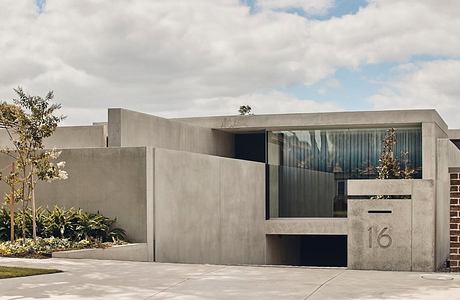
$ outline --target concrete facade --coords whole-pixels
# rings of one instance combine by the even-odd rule
[[[265,247],[264,224],[265,214],[264,165],[260,163],[243,161],[184,152],[156,149],[155,154],[155,255],[156,261],[165,262],[226,264],[265,264]]]
[[[450,140],[460,136],[459,131],[450,129],[434,110],[387,111],[211,117],[168,119],[122,109],[116,108],[108,110],[108,123],[77,127],[62,127],[46,143],[47,147],[68,148],[63,150],[61,159],[67,162],[68,180],[40,185],[37,196],[40,205],[58,205],[79,207],[92,212],[99,211],[105,215],[117,218],[117,224],[126,230],[131,242],[146,243],[147,261],[228,264],[294,264],[302,260],[299,251],[302,236],[348,236],[348,261],[351,268],[432,271],[441,268],[449,257],[449,219],[450,201],[449,168],[460,167],[460,152]],[[268,215],[266,196],[277,192],[270,183],[280,181],[276,176],[266,183],[266,164],[245,160],[235,159],[235,135],[240,134],[276,130],[380,128],[399,127],[421,127],[422,180],[348,180],[348,195],[360,196],[379,195],[411,196],[398,202],[349,200],[348,217],[298,218],[278,217],[276,211],[283,207],[279,202],[271,203]],[[366,226],[375,221],[388,222],[395,235],[394,242],[402,246],[385,256],[376,249],[365,248]],[[305,191],[323,185],[324,192],[314,196],[310,203],[301,203],[304,199],[298,196],[299,207],[307,209],[320,205],[320,196],[333,197],[330,187],[336,180],[333,173],[306,170],[305,175],[324,173],[323,179],[307,184],[300,175],[294,185],[305,185]],[[398,213],[391,220],[382,215],[369,215],[368,210],[381,209],[385,206]],[[0,146],[9,145],[4,132],[0,132]],[[319,210],[330,211],[335,208],[330,202]],[[7,159],[0,156],[0,165],[6,165]],[[397,254],[400,261],[390,261]],[[3,184],[0,193],[7,188]]]
[[[108,114],[108,145],[111,147],[132,147],[143,146],[200,153],[228,157],[233,157],[233,135],[224,132],[192,125],[185,125],[182,123],[146,114],[123,109],[109,109]]]
[[[59,149],[80,148],[99,148],[107,146],[107,125],[103,124],[98,124],[90,126],[74,126],[58,127],[53,135],[44,141],[45,147],[49,149],[55,148]],[[0,129],[0,147],[2,148],[6,147],[13,148],[13,145],[10,141],[7,131],[3,129]]]
[[[70,177],[66,180],[49,183],[45,182],[37,184],[36,196],[37,206],[50,207],[56,205],[68,208],[72,207],[81,208],[89,212],[95,213],[98,211],[104,215],[113,218],[117,218],[117,225],[126,230],[131,242],[146,242],[146,151],[145,147],[129,147],[125,148],[101,148],[67,149],[63,150],[59,159],[66,162],[66,168]],[[0,192],[2,195],[9,190],[5,183],[0,182]],[[0,155],[0,165],[5,166],[8,158]]]

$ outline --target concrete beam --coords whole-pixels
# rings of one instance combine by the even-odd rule
[[[274,219],[265,220],[265,233],[268,235],[280,235],[282,234],[291,235],[314,234],[337,235],[347,234],[347,218],[276,218]]]
[[[374,180],[347,180],[347,188],[348,196],[358,196],[391,195],[411,195],[412,189],[412,180],[389,179],[383,180]]]
[[[403,125],[412,125],[424,123],[436,123],[440,127],[447,132],[447,125],[435,110],[390,110],[388,111],[339,112],[317,113],[277,114],[242,116],[225,116],[205,117],[183,118],[171,119],[173,120],[204,127],[234,131],[242,130],[242,131],[266,129],[278,130],[283,129],[322,128],[327,127],[331,128],[358,127],[368,126],[385,127]]]

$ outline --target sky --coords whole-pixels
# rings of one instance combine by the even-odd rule
[[[62,104],[62,113],[67,115],[65,125],[78,125],[107,120],[107,107],[121,107],[165,117],[235,115],[240,105],[251,105],[255,114],[278,113],[402,109],[436,109],[451,128],[460,128],[459,107],[460,97],[460,0],[187,0],[5,0],[0,11],[0,100],[9,101],[15,97],[13,88],[21,86],[30,94],[44,95],[50,90],[55,91],[56,101]]]

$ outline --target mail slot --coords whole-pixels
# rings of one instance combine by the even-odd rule
[[[373,214],[390,214],[393,212],[390,210],[368,210],[368,213]]]

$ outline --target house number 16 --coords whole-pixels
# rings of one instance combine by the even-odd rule
[[[381,248],[386,248],[390,247],[392,243],[392,239],[391,236],[387,233],[389,228],[385,226],[382,230],[378,231],[379,230],[375,227],[378,232],[378,234],[376,238],[377,245]],[[373,226],[372,226],[368,228],[369,236],[369,248],[372,248],[373,244]]]

